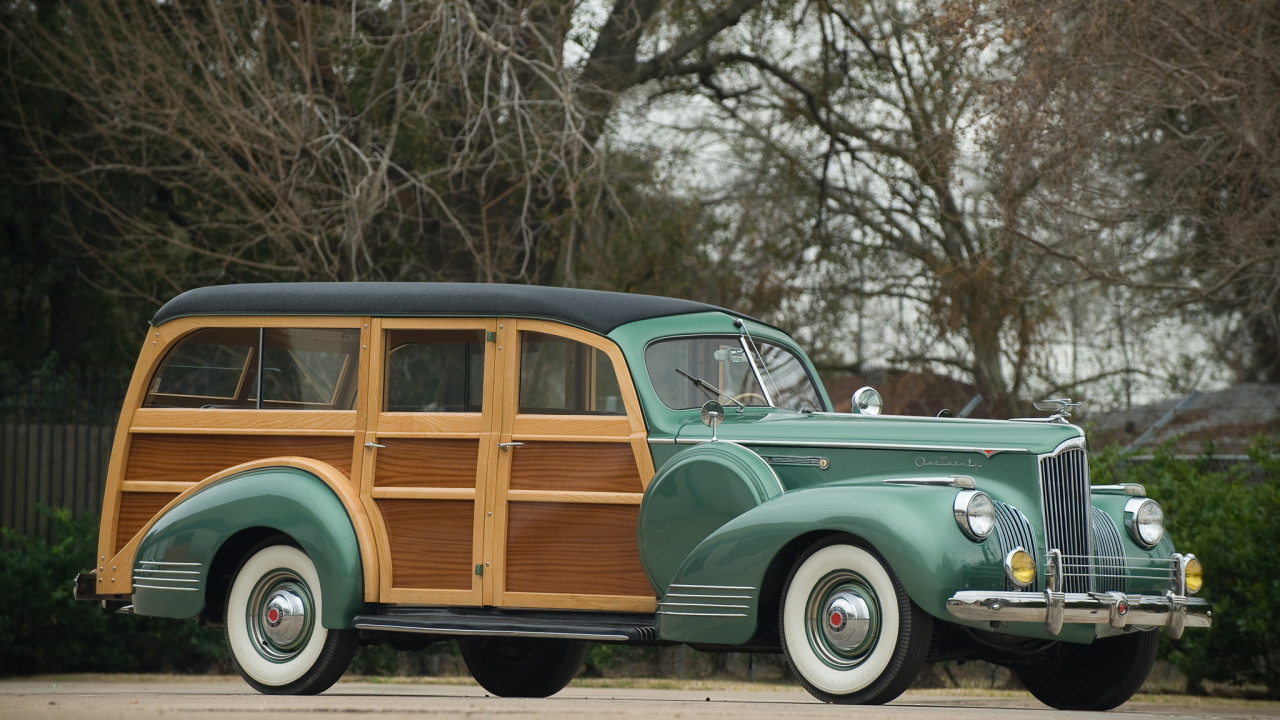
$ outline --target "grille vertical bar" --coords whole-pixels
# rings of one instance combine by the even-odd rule
[[[1036,558],[1036,543],[1030,522],[1018,509],[999,501],[995,501],[996,519],[996,527],[1002,556],[1006,556],[1015,549],[1020,547]],[[1022,589],[1016,585],[1006,576],[1004,580],[1004,589],[1008,591],[1014,591]]]
[[[1064,590],[1068,592],[1088,592],[1092,589],[1091,505],[1086,451],[1079,447],[1068,449],[1053,456],[1042,458],[1040,464],[1041,499],[1045,526],[1046,549],[1058,549],[1062,553]]]
[[[1097,553],[1094,558],[1096,591],[1100,592],[1125,591],[1126,562],[1120,535],[1116,525],[1106,513],[1095,507],[1092,511],[1092,524],[1094,547]]]

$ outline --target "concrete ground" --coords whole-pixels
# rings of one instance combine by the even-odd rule
[[[831,706],[819,703],[798,687],[735,683],[703,683],[623,682],[627,687],[594,687],[576,683],[550,698],[532,700],[491,697],[473,683],[345,680],[317,697],[260,696],[238,678],[108,675],[5,679],[0,681],[0,720],[24,720],[28,718],[171,719],[176,718],[282,720],[325,717],[396,719],[403,718],[610,718],[614,719],[659,717],[728,720],[765,720],[823,718],[930,720],[996,720],[1102,718],[1100,714],[1053,711],[1021,692],[909,692],[887,706],[870,707]],[[1118,718],[1173,720],[1184,718],[1280,718],[1280,703],[1162,696],[1140,696],[1109,714]]]

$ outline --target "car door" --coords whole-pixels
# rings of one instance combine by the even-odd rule
[[[380,567],[378,596],[382,602],[441,605],[478,605],[484,603],[483,561],[496,444],[494,407],[502,375],[497,372],[496,320],[458,318],[374,319],[369,377],[362,491],[379,541]]]
[[[611,341],[589,332],[546,321],[517,320],[501,323],[498,341],[503,393],[497,409],[491,529],[485,558],[486,602],[499,606],[653,611],[655,597],[641,568],[636,542],[636,525],[642,493],[654,473],[639,406],[622,354]]]

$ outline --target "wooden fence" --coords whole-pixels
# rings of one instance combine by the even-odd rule
[[[74,516],[99,514],[116,421],[127,378],[117,376],[81,375],[76,376],[3,378],[0,382],[0,525],[23,534],[50,537],[49,518],[38,510],[39,505],[68,508]]]
[[[115,427],[80,424],[4,424],[0,429],[0,526],[11,528],[23,534],[48,536],[50,527],[47,516],[38,512],[38,505],[68,508],[74,516],[99,513]]]

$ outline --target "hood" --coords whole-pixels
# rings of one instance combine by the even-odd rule
[[[749,411],[740,415],[729,408],[717,433],[721,439],[755,445],[819,447],[823,446],[981,452],[988,455],[1003,452],[1021,452],[1037,455],[1051,453],[1067,440],[1082,437],[1084,433],[1079,427],[1067,424],[1018,421],[815,413],[806,414],[782,410],[760,413]],[[708,440],[711,433],[709,428],[695,420],[682,426],[676,441]]]

